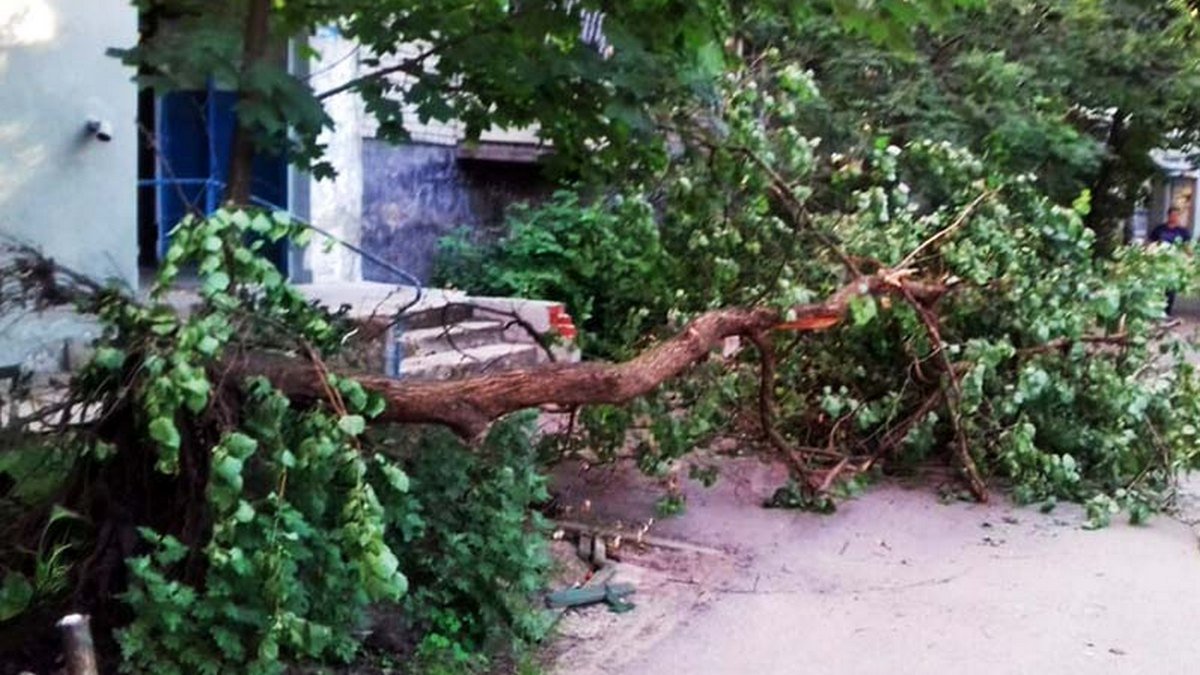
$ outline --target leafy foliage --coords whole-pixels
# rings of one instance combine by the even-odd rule
[[[600,406],[580,412],[581,433],[552,449],[613,455],[632,444],[646,473],[667,476],[680,457],[718,433],[779,431],[795,474],[772,505],[828,510],[875,472],[947,460],[1008,484],[1020,500],[1082,500],[1097,527],[1125,508],[1138,522],[1163,503],[1176,472],[1197,463],[1200,381],[1160,325],[1164,291],[1194,286],[1194,263],[1176,249],[1112,249],[1096,219],[1119,213],[1146,176],[1145,150],[1187,138],[1196,89],[1193,20],[1185,3],[907,1],[789,3],[603,2],[608,49],[581,39],[578,21],[590,3],[354,0],[320,3],[238,1],[216,12],[199,0],[138,3],[153,26],[138,46],[119,53],[158,92],[213,83],[238,91],[240,128],[318,174],[328,173],[317,137],[328,125],[321,98],[357,93],[387,138],[403,138],[405,117],[462,121],[470,138],[488,127],[536,124],[561,163],[585,181],[543,207],[515,210],[510,234],[494,246],[454,241],[446,276],[475,291],[563,298],[582,319],[593,354],[621,358],[704,310],[729,305],[792,306],[826,296],[854,276],[888,268],[949,289],[935,306],[907,298],[855,299],[847,322],[807,339],[762,335],[777,363],[765,390],[757,372],[769,359],[750,350],[702,365],[683,380],[626,408]],[[531,506],[545,496],[526,428],[519,419],[500,426],[479,453],[441,435],[369,429],[383,403],[352,380],[333,377],[323,365],[348,330],[341,319],[307,303],[260,254],[269,242],[305,243],[308,231],[284,217],[230,209],[179,227],[148,303],[134,303],[112,289],[90,289],[105,331],[92,362],[73,382],[98,419],[47,456],[62,465],[43,473],[29,451],[0,454],[0,472],[18,480],[0,507],[27,515],[37,542],[0,556],[0,620],[7,626],[77,590],[118,633],[126,669],[171,672],[280,672],[290,664],[346,662],[358,652],[371,606],[401,608],[416,643],[416,667],[455,671],[482,667],[481,652],[542,634],[527,602],[546,564]],[[266,6],[273,57],[290,37],[330,25],[361,45],[361,77],[321,93],[271,60],[243,64],[246,17]],[[267,381],[227,384],[222,361],[262,349],[308,357],[326,394],[307,407],[294,406]],[[200,303],[183,313],[169,303],[169,289],[185,266],[198,270]],[[120,587],[123,606],[114,612],[106,594]]]
[[[467,231],[443,242],[438,279],[476,294],[561,299],[583,329],[581,344],[588,353],[603,357],[620,356],[634,347],[646,328],[663,324],[669,305],[671,263],[662,246],[651,205],[641,196],[603,200],[584,205],[574,192],[559,191],[545,204],[534,207],[519,204],[510,213],[506,235],[498,242],[473,244]]]
[[[987,158],[989,165],[1013,175],[1035,171],[1039,185],[1059,204],[1069,204],[1083,189],[1091,190],[1096,208],[1088,216],[1088,224],[1101,236],[1098,245],[1106,252],[1119,243],[1121,222],[1141,197],[1141,185],[1154,174],[1150,150],[1193,144],[1198,118],[1195,103],[1200,86],[1194,12],[1188,3],[1105,0],[1098,2],[1001,0],[950,13],[936,33],[924,33],[912,50],[897,51],[857,38],[832,18],[815,17],[802,25],[760,21],[750,29],[756,40],[783,50],[789,60],[812,69],[826,100],[808,115],[814,130],[839,150],[862,142],[883,133],[902,143],[924,139],[953,142]]]
[[[281,326],[297,326],[300,344],[329,345],[334,325],[286,284],[276,268],[254,252],[268,241],[301,234],[287,219],[237,211],[185,223],[174,233],[153,297],[162,297],[183,262],[196,262],[203,304],[184,319],[163,305],[146,308],[117,302],[105,312],[112,336],[87,375],[100,385],[123,381],[136,398],[146,438],[157,450],[156,470],[169,477],[206,467],[202,509],[211,524],[204,539],[187,543],[176,533],[143,526],[140,531],[152,551],[129,560],[132,583],[125,597],[136,618],[118,635],[127,666],[137,670],[219,672],[235,663],[248,672],[280,672],[284,661],[299,659],[348,659],[354,655],[363,610],[370,601],[397,600],[407,587],[395,554],[384,539],[384,517],[358,441],[364,415],[375,415],[383,406],[353,381],[330,378],[330,407],[299,413],[264,380],[251,386],[240,410],[211,447],[197,446],[218,413],[210,367],[235,339],[245,348],[280,335]],[[141,361],[133,371],[129,359],[112,357],[118,351]],[[188,569],[204,569],[199,578]]]
[[[896,47],[908,46],[912,28],[945,19],[956,8],[978,4],[978,0],[879,0],[867,4],[842,0],[807,4],[764,2],[746,7],[726,0],[589,2],[440,0],[416,3],[409,0],[340,0],[320,3],[243,0],[227,3],[217,13],[203,0],[133,0],[147,20],[139,45],[111,52],[139,70],[139,82],[157,92],[199,88],[211,78],[219,86],[240,92],[238,119],[253,135],[260,149],[281,152],[319,175],[330,175],[332,167],[323,157],[319,134],[332,123],[320,103],[335,94],[357,95],[377,122],[381,139],[407,140],[406,122],[459,120],[469,140],[489,128],[535,125],[543,139],[556,146],[555,161],[566,169],[585,164],[611,177],[660,167],[665,151],[656,123],[655,108],[671,102],[686,106],[697,97],[711,98],[712,84],[725,68],[724,42],[738,29],[739,17],[763,12],[797,25],[829,13],[853,35]],[[300,74],[283,69],[288,39],[332,28],[359,47],[359,76],[328,90],[315,92]],[[255,4],[268,6],[268,60],[243,64],[245,25]],[[602,38],[586,40],[580,25],[586,19],[602,25]],[[321,56],[303,45],[295,56],[309,62]]]
[[[0,516],[5,524],[2,530],[4,541],[22,541],[23,529],[32,523],[37,529],[31,545],[0,549],[0,565],[4,569],[0,584],[0,623],[59,603],[68,589],[71,562],[78,554],[87,526],[79,514],[57,505],[55,501],[85,445],[80,439],[72,437],[54,438],[23,437],[5,432],[6,447],[0,455],[0,483],[7,486],[0,495]]]
[[[367,609],[400,614],[412,623],[424,660],[443,660],[452,646],[462,665],[478,664],[486,650],[501,650],[538,635],[536,616],[527,608],[546,562],[536,524],[529,521],[529,507],[545,493],[520,420],[499,428],[481,457],[442,435],[413,437],[402,444],[395,434],[366,434],[367,423],[384,409],[383,400],[352,380],[325,371],[321,355],[333,355],[346,328],[342,319],[306,302],[257,251],[285,235],[303,241],[305,230],[280,215],[222,210],[204,220],[188,219],[176,230],[149,304],[103,294],[97,308],[107,327],[93,359],[74,384],[94,400],[100,424],[62,451],[39,444],[0,455],[0,470],[16,479],[21,489],[8,492],[4,508],[37,516],[43,504],[60,500],[82,514],[54,507],[30,561],[16,557],[0,583],[0,621],[18,620],[35,607],[60,600],[65,590],[111,572],[88,563],[111,558],[96,531],[120,530],[129,581],[121,599],[127,611],[116,634],[126,670],[136,671],[282,673],[290,663],[349,663],[372,628]],[[269,346],[296,349],[314,359],[314,376],[326,381],[326,397],[315,406],[298,408],[264,378],[230,387],[221,364],[228,355]],[[171,283],[184,265],[197,270],[200,301],[185,316],[164,301]],[[407,595],[411,576],[421,587]],[[124,514],[118,523],[107,520],[114,511]],[[441,502],[454,493],[454,508]],[[81,475],[84,492],[72,487]]]
[[[487,666],[487,655],[509,653],[515,646],[540,640],[548,628],[544,615],[530,603],[550,563],[545,546],[546,524],[531,508],[549,498],[530,439],[532,416],[519,414],[496,426],[480,449],[469,449],[443,429],[408,432],[390,429],[381,440],[381,451],[400,460],[411,487],[385,501],[390,538],[400,555],[400,564],[413,586],[403,600],[403,614],[420,638],[414,672],[455,672]]]
[[[887,267],[915,267],[923,277],[951,285],[933,316],[916,304],[864,299],[852,302],[850,322],[812,339],[775,342],[789,353],[780,363],[776,386],[779,424],[797,448],[822,447],[864,467],[881,461],[899,467],[968,452],[984,474],[1007,480],[1020,500],[1061,498],[1126,507],[1137,520],[1160,505],[1176,472],[1195,463],[1196,453],[1185,435],[1195,429],[1194,373],[1170,338],[1159,330],[1166,289],[1193,287],[1196,269],[1178,249],[1119,249],[1112,257],[1096,257],[1097,235],[1084,224],[1092,206],[1086,190],[1068,207],[1047,196],[1036,177],[947,141],[920,140],[897,146],[886,136],[826,150],[820,138],[806,135],[816,114],[827,106],[813,74],[800,69],[782,50],[768,49],[727,76],[722,101],[677,128],[686,142],[650,184],[629,188],[653,196],[664,261],[652,275],[674,285],[669,321],[718,306],[772,302],[785,307],[823,297],[844,283],[847,274]],[[645,466],[660,469],[700,440],[694,435],[678,449],[669,423],[634,424],[638,413],[603,410],[582,415],[585,443],[627,444],[631,427],[641,447],[672,448]],[[670,392],[638,406],[649,420],[696,420],[686,400]],[[776,501],[784,505],[827,504],[800,479]],[[524,258],[496,254],[497,276],[534,273]],[[729,377],[726,385],[741,389],[740,401],[751,400],[757,379]],[[701,414],[712,430],[732,419]],[[575,267],[604,262],[600,253]],[[561,233],[550,228],[548,236],[561,246]]]

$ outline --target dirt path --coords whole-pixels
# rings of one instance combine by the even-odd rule
[[[727,555],[659,553],[630,557],[619,579],[639,583],[638,610],[618,616],[598,608],[568,615],[561,624],[555,671],[563,674],[846,673],[1200,673],[1200,548],[1188,518],[1159,517],[1143,528],[1119,523],[1097,532],[1082,531],[1079,509],[1061,507],[1048,515],[1007,505],[941,504],[931,486],[878,485],[831,516],[764,510],[758,504],[782,478],[778,471],[749,460],[735,460],[723,470],[721,482],[709,491],[689,483],[687,514],[655,525],[652,533],[723,549]],[[564,477],[566,500],[591,500],[590,516],[604,522],[635,523],[650,516],[657,493],[630,471],[616,471],[584,488],[569,471]]]

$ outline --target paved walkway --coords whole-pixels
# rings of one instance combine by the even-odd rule
[[[730,551],[729,562],[697,555],[688,566],[629,563],[626,573],[644,587],[632,614],[612,615],[596,610],[567,618],[557,672],[641,674],[942,673],[1200,673],[1200,550],[1187,513],[1200,519],[1200,508],[1138,528],[1119,522],[1105,530],[1084,531],[1080,510],[1063,506],[1049,514],[1007,505],[940,504],[933,486],[878,485],[831,517],[760,509],[761,498],[782,476],[749,460],[730,466],[712,491],[690,484],[687,514],[655,525],[652,532]],[[568,489],[568,498],[591,499],[593,516],[630,523],[645,517],[656,493],[627,471],[611,475],[602,489]]]

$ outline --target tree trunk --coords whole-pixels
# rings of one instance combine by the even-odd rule
[[[1096,256],[1110,256],[1120,242],[1120,222],[1117,217],[1116,200],[1112,194],[1117,182],[1117,176],[1123,148],[1126,141],[1127,129],[1123,111],[1115,110],[1106,143],[1106,154],[1097,177],[1091,187],[1092,204],[1091,209],[1085,219],[1085,225],[1096,234]]]
[[[259,94],[247,88],[248,75],[266,58],[269,45],[269,21],[272,0],[250,0],[244,28],[242,59],[239,76],[238,104],[242,105],[253,102]],[[240,206],[249,204],[251,196],[253,163],[255,155],[253,133],[239,116],[234,131],[231,144],[225,199],[230,204]]]
[[[409,381],[368,374],[353,376],[367,389],[383,396],[387,404],[378,422],[442,424],[467,440],[476,440],[485,433],[493,421],[511,412],[551,404],[568,407],[596,404],[620,404],[645,395],[707,357],[726,337],[757,335],[770,330],[809,332],[829,328],[844,319],[852,297],[868,294],[892,294],[908,296],[924,303],[933,303],[946,291],[945,286],[911,281],[889,271],[855,279],[823,302],[795,307],[786,318],[776,309],[766,308],[714,310],[694,319],[676,336],[623,363],[560,363],[507,372],[442,381]],[[253,376],[264,376],[292,400],[302,403],[321,400],[327,393],[323,365],[281,354],[247,353],[225,360],[215,380],[236,383]]]

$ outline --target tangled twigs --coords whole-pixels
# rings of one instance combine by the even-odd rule
[[[1019,355],[1029,355],[1056,352],[1066,352],[1077,344],[1098,346],[1102,348],[1106,346],[1113,347],[1124,347],[1130,345],[1131,337],[1124,331],[1108,335],[1099,335],[1083,336],[1076,338],[1062,338],[1054,339],[1042,344],[1016,350]],[[1159,337],[1162,331],[1151,334],[1151,339]]]
[[[783,458],[797,476],[805,479],[812,487],[816,488],[811,477],[812,469],[802,458],[805,453],[845,460],[839,453],[816,448],[801,450],[792,446],[779,432],[775,425],[774,416],[774,389],[776,365],[773,347],[761,332],[745,333],[746,338],[757,348],[760,356],[760,382],[758,404],[761,428],[764,435],[768,441]]]
[[[890,428],[879,441],[876,447],[875,457],[880,457],[896,448],[907,436],[911,430],[942,403],[945,398],[944,389],[938,388],[933,391],[913,412],[898,425]]]
[[[955,454],[966,478],[972,495],[981,503],[986,503],[989,498],[988,489],[971,454],[961,418],[962,387],[959,375],[945,350],[936,315],[924,304],[905,290],[900,293],[917,313],[926,329],[931,343],[931,349],[936,353],[944,368],[946,379],[942,382],[943,393],[955,437]]]
[[[841,474],[845,470],[850,466],[850,459],[844,456],[837,464],[826,472],[824,477],[815,490],[819,493],[823,493],[828,491],[835,481]]]
[[[36,310],[63,305],[77,305],[93,308],[103,297],[104,287],[89,277],[57,263],[32,246],[10,240],[0,236],[0,308],[20,308],[31,307]]]
[[[906,256],[896,267],[901,269],[909,267],[917,258],[920,253],[956,231],[968,222],[972,214],[983,202],[998,193],[998,189],[990,189],[984,191],[964,207],[954,221],[944,228],[928,238],[910,252]]]

